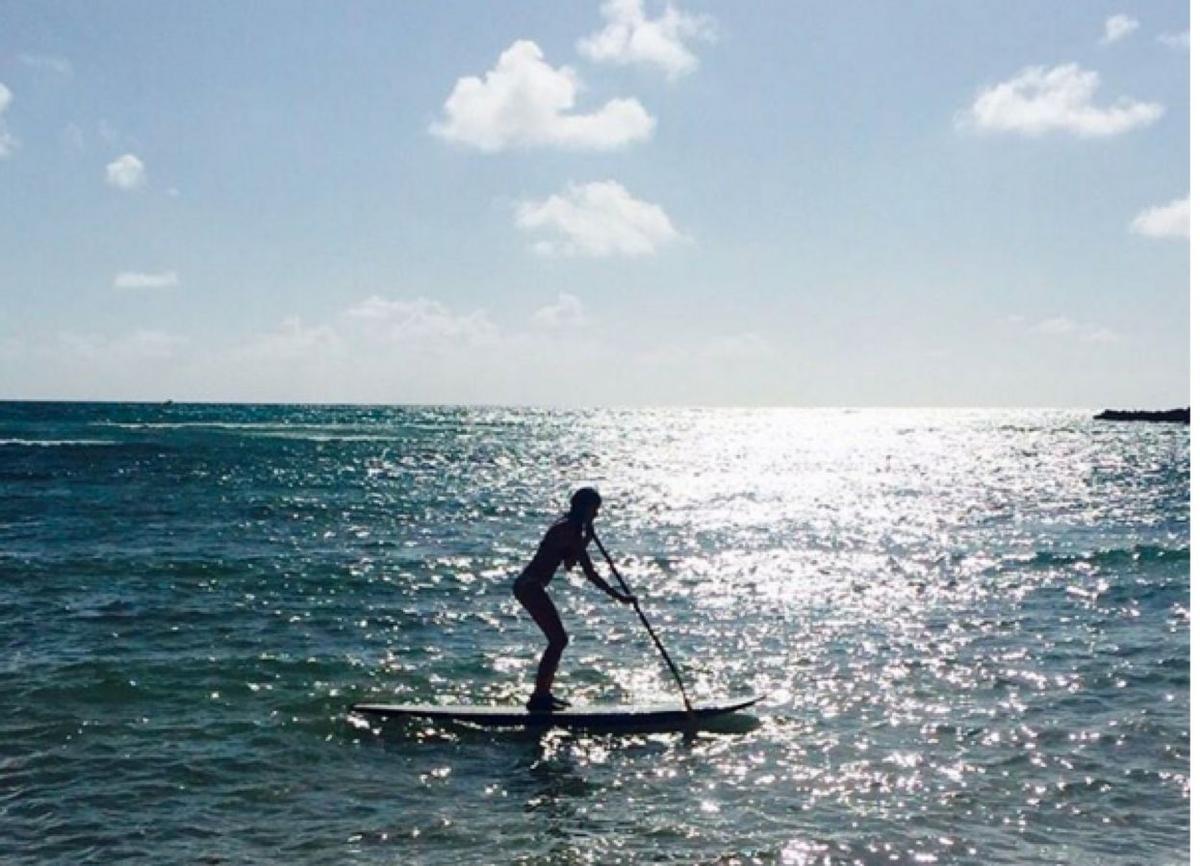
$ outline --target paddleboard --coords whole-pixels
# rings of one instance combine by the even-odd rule
[[[577,706],[554,712],[530,712],[523,707],[507,706],[361,703],[352,706],[352,712],[369,716],[474,724],[489,727],[556,727],[585,730],[684,730],[746,708],[759,701],[759,696],[728,701],[694,704],[692,717],[678,704],[623,705],[615,704],[594,704]]]

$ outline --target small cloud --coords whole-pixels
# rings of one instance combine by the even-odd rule
[[[571,113],[581,86],[570,66],[555,69],[544,61],[542,51],[533,41],[517,41],[502,53],[495,67],[483,77],[460,77],[444,105],[445,120],[430,125],[430,132],[446,140],[474,147],[488,153],[515,147],[558,147],[570,149],[612,150],[650,137],[656,123],[636,99],[612,99],[594,113]]]
[[[4,114],[12,100],[12,93],[4,84],[0,82],[0,160],[9,157],[16,148],[18,142],[7,130],[4,120]]]
[[[113,287],[119,289],[148,290],[171,288],[177,287],[180,283],[176,270],[154,273],[132,272],[121,272],[114,277]]]
[[[1012,79],[985,89],[979,94],[969,110],[958,118],[959,126],[985,133],[1011,132],[1033,137],[1054,131],[1063,131],[1082,137],[1102,137],[1116,135],[1157,121],[1164,113],[1164,107],[1155,103],[1135,102],[1125,96],[1106,108],[1092,103],[1101,81],[1097,72],[1082,69],[1074,63],[1049,68],[1029,66]]]
[[[1090,323],[1076,321],[1066,317],[1056,317],[1044,320],[1034,325],[1029,329],[1030,333],[1049,336],[1075,339],[1082,342],[1095,343],[1108,343],[1120,341],[1121,337],[1106,327]]]
[[[46,54],[22,53],[17,56],[17,61],[29,68],[41,71],[48,71],[69,78],[73,76],[73,66],[68,59],[58,56]]]
[[[1140,27],[1138,20],[1122,13],[1108,17],[1105,22],[1105,33],[1098,44],[1104,45],[1110,45],[1130,35]]]
[[[130,191],[140,188],[146,184],[146,173],[144,164],[139,158],[132,154],[124,154],[106,166],[106,181],[109,185],[121,190]]]
[[[539,308],[533,315],[533,320],[537,325],[551,329],[558,329],[581,326],[585,320],[582,302],[576,296],[560,291],[557,301],[553,304]]]
[[[1162,33],[1157,38],[1158,42],[1168,47],[1176,50],[1187,51],[1190,49],[1190,35],[1189,31],[1186,30],[1175,33]]]
[[[496,335],[496,328],[484,313],[478,310],[465,315],[456,315],[440,302],[421,297],[412,300],[390,299],[374,295],[346,310],[342,315],[347,321],[360,325],[370,338],[387,342],[405,343],[415,340],[453,340],[469,343],[488,341]]]
[[[526,201],[518,204],[515,220],[517,227],[526,231],[547,231],[556,237],[535,243],[534,250],[544,255],[635,256],[652,254],[665,244],[683,239],[660,206],[634,198],[619,182],[608,180],[579,185],[570,184],[562,195],[553,195],[541,202]]]
[[[1152,238],[1188,238],[1190,234],[1190,197],[1173,201],[1165,205],[1147,208],[1136,215],[1130,225],[1130,232]]]
[[[641,0],[609,0],[600,9],[607,23],[603,29],[578,41],[577,50],[593,62],[623,65],[638,64],[658,67],[672,80],[692,72],[698,67],[698,60],[684,43],[690,39],[712,40],[715,36],[715,25],[710,17],[682,12],[669,2],[658,19],[647,19]]]

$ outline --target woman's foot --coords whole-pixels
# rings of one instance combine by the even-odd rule
[[[554,697],[550,692],[538,693],[535,692],[526,703],[527,709],[532,712],[551,712],[564,709],[570,706],[570,702]]]
[[[553,712],[555,708],[553,696],[549,692],[539,693],[535,692],[526,703],[526,708],[531,712]]]

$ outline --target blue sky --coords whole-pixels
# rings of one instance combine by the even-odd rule
[[[622,404],[853,405],[1174,405],[1188,402],[1188,7],[1175,3],[674,3],[599,0],[579,3],[3,3],[0,47],[0,398]]]

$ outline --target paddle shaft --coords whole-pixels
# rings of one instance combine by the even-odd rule
[[[678,669],[672,660],[641,609],[636,597],[632,605],[669,668],[680,690],[684,704],[689,716],[693,713],[693,709]],[[613,574],[617,579],[624,592],[628,595],[633,596],[632,591],[616,567],[600,540],[595,534],[593,530],[591,535]]]

